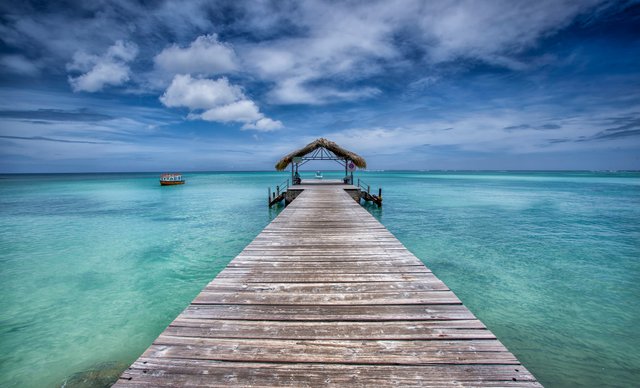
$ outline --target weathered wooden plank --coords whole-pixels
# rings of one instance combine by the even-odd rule
[[[135,381],[125,380],[127,378],[133,379],[133,374],[128,374],[126,378],[121,378],[117,385],[125,387],[220,387],[239,386],[262,387],[284,386],[299,387],[316,387],[320,386],[337,387],[347,386],[352,387],[389,386],[433,388],[440,387],[459,387],[463,386],[478,387],[541,387],[540,383],[534,382],[481,381],[477,382],[438,381],[432,382],[424,379],[406,380],[394,374],[385,378],[374,379],[367,377],[360,377],[352,376],[351,380],[341,379],[334,379],[324,374],[315,379],[311,379],[311,376],[292,376],[284,374],[280,375],[274,372],[274,377],[270,379],[254,378],[247,380],[244,375],[238,376],[232,373],[221,375],[165,375],[159,383],[157,378],[142,374],[136,375]]]
[[[517,359],[496,340],[442,341],[388,340],[369,341],[365,340],[354,341],[338,340],[293,340],[228,339],[183,337],[161,334],[151,347],[145,352],[145,356],[150,357],[188,358],[227,361],[278,362],[317,362],[350,364],[417,365],[440,364],[482,364],[519,365]]]
[[[237,304],[276,305],[344,305],[348,306],[361,305],[387,305],[391,304],[402,305],[408,304],[412,305],[419,304],[461,304],[460,300],[450,291],[405,292],[401,293],[396,292],[384,293],[356,293],[338,294],[334,293],[316,294],[309,294],[274,292],[225,292],[204,290],[193,300],[192,305],[215,304]]]
[[[209,377],[217,377],[212,381],[219,381],[225,384],[268,386],[285,384],[291,386],[318,386],[322,385],[349,386],[370,386],[377,384],[389,385],[390,381],[397,385],[442,386],[449,383],[453,386],[472,383],[477,384],[485,382],[494,384],[515,383],[523,384],[518,386],[540,386],[526,384],[535,382],[530,373],[522,366],[501,365],[438,365],[410,366],[318,364],[229,362],[209,360],[192,360],[140,357],[122,377],[133,377],[137,380],[148,377],[150,382],[154,381],[150,374],[154,371],[159,372],[164,376],[171,376],[174,381],[191,382],[190,378],[204,377],[200,384],[206,383]],[[125,380],[132,384],[136,382]]]
[[[302,262],[342,262],[357,261],[361,262],[366,261],[387,261],[392,263],[396,261],[401,262],[405,260],[412,261],[417,260],[415,257],[407,255],[396,255],[380,253],[374,254],[362,254],[356,258],[350,255],[346,255],[343,253],[328,253],[323,256],[320,252],[316,253],[309,252],[280,254],[274,254],[264,251],[262,254],[253,252],[244,252],[237,256],[237,260],[257,260],[268,261],[273,260],[282,262],[287,261]]]
[[[368,281],[398,281],[399,277],[403,280],[410,280],[403,275],[410,275],[415,276],[419,275],[432,274],[429,270],[424,267],[413,266],[409,268],[399,269],[398,267],[390,268],[385,267],[381,268],[355,267],[345,267],[338,269],[339,273],[327,268],[318,268],[307,271],[303,268],[293,268],[289,271],[284,268],[272,267],[248,266],[234,267],[227,267],[224,271],[220,273],[220,277],[231,276],[235,277],[250,276],[259,276],[276,279],[280,276],[286,276],[289,278],[301,277],[306,278],[312,278],[315,276],[320,276],[324,278],[336,278],[347,276],[371,275]],[[379,275],[377,277],[372,275]]]
[[[379,321],[402,320],[464,320],[475,319],[475,317],[468,309],[461,305],[444,305],[434,304],[432,305],[366,305],[362,306],[318,305],[273,305],[269,306],[259,305],[192,305],[185,309],[181,316],[187,318],[207,318],[249,320],[263,320],[332,321]]]
[[[402,282],[398,283],[390,282],[365,282],[333,283],[329,282],[323,283],[254,283],[228,282],[214,281],[207,285],[204,290],[215,291],[239,292],[240,291],[260,293],[263,292],[289,292],[305,294],[311,294],[334,293],[341,294],[352,293],[409,292],[413,291],[450,290],[442,281],[433,276],[430,280],[418,282]]]
[[[219,320],[191,319],[178,318],[162,333],[171,336],[215,338],[287,339],[317,339],[336,340],[340,339],[361,340],[405,340],[409,339],[418,340],[448,340],[495,339],[494,335],[478,320],[440,321],[416,321],[408,322],[402,321],[380,322],[310,322]]]
[[[363,268],[392,268],[416,266],[421,267],[425,267],[422,263],[414,259],[407,258],[403,258],[384,260],[377,259],[371,260],[347,260],[335,261],[311,260],[301,260],[297,259],[283,260],[279,258],[268,259],[261,257],[255,257],[253,258],[237,258],[233,260],[228,264],[227,268],[243,267],[262,268],[272,268],[285,267],[291,269],[302,269],[307,271],[315,269],[322,269]]]
[[[265,273],[252,273],[246,272],[242,273],[230,271],[226,272],[222,271],[215,279],[234,279],[241,280],[245,282],[262,282],[266,279],[271,282],[280,283],[319,282],[387,282],[420,281],[426,279],[425,273],[416,272],[395,274],[396,273],[366,273],[356,274],[315,273],[299,272],[301,273],[272,272],[265,276]]]
[[[355,265],[348,263],[336,263],[332,265],[290,263],[286,264],[266,263],[257,263],[253,264],[244,262],[241,266],[236,263],[231,263],[225,268],[225,273],[250,273],[254,274],[259,273],[265,276],[270,276],[270,274],[279,274],[283,272],[291,274],[296,273],[302,273],[307,274],[310,272],[317,274],[334,274],[339,271],[342,274],[374,274],[405,273],[432,273],[426,267],[419,265]]]

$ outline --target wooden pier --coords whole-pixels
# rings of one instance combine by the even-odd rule
[[[150,386],[344,386],[406,386],[541,387],[535,378],[460,301],[445,285],[339,185],[314,185],[303,187],[301,192],[192,302],[122,375],[115,387]]]

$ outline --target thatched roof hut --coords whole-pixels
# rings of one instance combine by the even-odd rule
[[[366,168],[366,163],[365,159],[358,155],[337,145],[336,143],[323,138],[319,138],[300,149],[292,152],[281,159],[275,166],[276,170],[281,171],[285,170],[289,164],[293,163],[293,158],[298,157],[302,157],[320,148],[323,148],[335,154],[337,157],[347,159],[353,161],[356,166],[360,168]]]

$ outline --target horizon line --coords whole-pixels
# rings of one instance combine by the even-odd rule
[[[366,173],[403,172],[491,172],[498,173],[521,172],[608,172],[613,173],[632,172],[636,172],[640,173],[640,170],[626,169],[617,170],[611,169],[596,170],[590,169],[414,169],[380,169],[370,170],[363,169],[355,172]],[[0,172],[0,175],[40,175],[103,174],[160,174],[167,173],[167,170],[159,170],[155,171],[102,171],[80,172],[82,171],[68,172]],[[282,171],[270,170],[182,170],[181,174],[196,173],[248,173],[265,172],[283,174],[285,173],[290,174],[289,170]],[[305,170],[304,172],[322,171],[323,172],[343,172],[343,170],[332,170],[323,169],[319,170]]]

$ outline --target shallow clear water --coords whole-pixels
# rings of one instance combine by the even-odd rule
[[[196,295],[280,210],[266,207],[266,189],[289,177],[286,173],[186,173],[187,185],[160,188],[156,174],[125,174],[1,176],[0,185],[0,386],[44,386],[105,384],[133,361]],[[636,327],[640,319],[640,173],[530,173],[366,172],[357,175],[375,187],[383,186],[384,208],[366,207],[413,252],[422,259],[546,386],[632,386],[640,379],[640,339]]]

